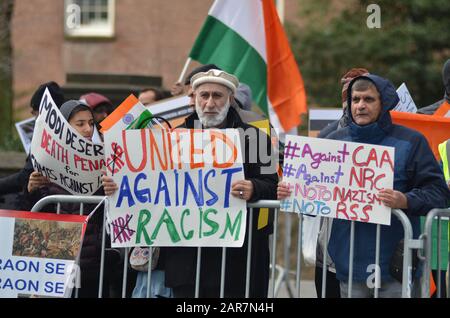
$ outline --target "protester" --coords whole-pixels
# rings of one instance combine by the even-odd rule
[[[84,298],[98,297],[99,276],[102,236],[103,214],[103,208],[100,206],[90,219],[87,226],[82,245],[80,258],[81,278],[81,288],[79,291],[79,297]],[[69,100],[62,105],[60,109],[61,113],[64,117],[75,130],[87,140],[91,140],[94,130],[94,116],[90,107],[81,101],[73,100]],[[28,206],[28,211],[39,200],[49,195],[61,194],[66,195],[71,194],[58,185],[49,182],[43,175],[35,170],[30,176],[27,187],[25,191],[25,200]],[[109,280],[112,275],[119,270],[120,253],[116,250],[111,249],[107,249],[105,256],[105,275],[104,288],[103,292],[105,297],[109,297]],[[64,213],[75,214],[79,214],[79,204],[61,204],[61,209]],[[93,210],[95,206],[89,205],[85,205],[84,214],[87,215]],[[103,189],[100,188],[94,195],[103,195]],[[46,208],[46,212],[57,211],[53,206],[50,210]]]
[[[230,106],[239,83],[236,77],[223,71],[211,68],[209,71],[196,73],[191,79],[192,87],[192,98],[195,102],[195,112],[185,120],[185,124],[178,128],[239,128],[240,134],[249,129],[254,132],[240,138],[245,152],[244,168],[245,180],[241,180],[234,183],[231,188],[231,195],[247,201],[252,202],[262,199],[274,199],[278,177],[275,170],[261,172],[263,167],[267,168],[271,163],[263,164],[260,157],[262,150],[267,151],[271,156],[271,142],[267,135],[258,129],[243,122],[235,109]],[[197,248],[189,247],[163,247],[160,253],[160,260],[165,273],[165,286],[172,288],[175,297],[193,297],[195,289],[197,253]],[[257,218],[253,218],[252,256],[250,284],[250,297],[267,297],[269,276],[269,227],[258,230],[257,223]],[[245,296],[246,266],[248,239],[247,235],[242,248],[227,248],[225,297],[241,297]],[[204,247],[201,254],[200,293],[200,297],[220,297],[220,277],[222,248],[216,248]],[[110,177],[102,177],[106,195],[111,195],[117,190],[117,186]],[[259,145],[265,145],[267,149],[262,149]],[[250,160],[252,155],[256,156],[255,160]],[[249,151],[255,147],[257,151]]]
[[[195,100],[195,113],[186,119],[184,128],[194,128],[196,119],[204,129],[213,128],[228,128],[257,129],[243,122],[234,108],[230,106],[239,83],[236,77],[223,71],[213,69],[206,72],[197,73],[192,77],[191,82]],[[262,165],[258,150],[258,160],[254,163],[250,160],[249,153],[250,143],[261,144],[256,140],[249,140],[252,138],[246,138],[243,143],[245,151],[244,172],[246,179],[233,183],[231,190],[231,195],[251,202],[261,199],[275,199],[276,185],[278,178],[274,169],[272,174],[261,174]],[[197,248],[184,248],[178,251],[167,247],[165,264],[166,278],[166,284],[173,289],[176,297],[190,297],[194,296],[195,268]],[[257,221],[255,217],[252,226],[254,230],[252,242],[252,259],[250,283],[250,297],[267,297],[269,270],[268,229],[257,231]],[[227,249],[225,297],[241,297],[245,295],[245,270],[248,241],[247,236],[243,247]],[[202,248],[202,265],[200,277],[200,297],[219,297],[221,258],[222,248]],[[257,139],[264,138],[269,152],[271,148],[270,139],[263,133],[256,132]],[[180,268],[181,263],[186,265]]]
[[[389,111],[398,104],[399,99],[393,85],[387,80],[376,75],[358,76],[350,82],[348,102],[351,107],[349,126],[330,134],[328,138],[333,139],[368,143],[373,144],[391,146],[395,148],[394,190],[384,189],[379,191],[378,197],[384,205],[391,208],[402,209],[408,216],[412,225],[415,239],[419,236],[420,226],[419,216],[427,214],[433,208],[447,207],[450,199],[450,192],[446,185],[440,168],[424,136],[418,132],[402,126],[393,124],[390,117]],[[376,224],[355,223],[355,256],[353,281],[353,297],[365,297],[370,295],[370,291],[366,284],[366,279],[371,274],[367,270],[369,265],[374,263],[375,240]],[[401,297],[401,283],[392,279],[389,273],[389,261],[403,235],[401,224],[396,218],[392,218],[391,226],[381,226],[380,260],[381,274],[381,288],[379,292],[379,297]],[[347,297],[349,229],[351,224],[342,220],[334,220],[330,241],[329,252],[336,265],[337,277],[340,281],[341,291],[341,296]]]
[[[0,195],[19,192],[23,191],[23,190],[27,183],[29,177],[33,170],[31,160],[28,154],[25,164],[24,168],[20,171],[11,175],[4,177],[0,178]],[[48,89],[57,107],[60,107],[64,101],[64,96],[59,85],[55,82],[51,81],[40,85],[33,95],[30,101],[31,114],[35,117],[37,117],[39,113],[39,108],[41,100],[46,88]],[[20,208],[19,202],[17,207]]]
[[[348,89],[350,93],[347,100],[351,106],[349,114],[350,124],[326,136],[330,139],[358,142],[395,147],[394,189],[381,189],[378,194],[379,199],[385,206],[404,210],[411,222],[415,238],[419,236],[420,227],[419,216],[427,214],[433,208],[447,207],[450,199],[450,192],[446,185],[440,168],[424,136],[416,131],[392,123],[389,112],[399,101],[395,88],[389,81],[376,75],[371,74],[364,76],[358,76],[350,82]],[[373,297],[373,291],[366,283],[369,275],[373,274],[369,266],[375,264],[375,252],[376,224],[355,222],[354,251],[352,297]],[[403,231],[400,221],[393,217],[390,226],[381,226],[380,257],[380,270],[381,284],[378,297],[401,297],[401,284],[390,275],[389,264],[403,235]],[[348,297],[350,221],[334,219],[332,228],[328,251],[336,267],[336,275],[340,283],[341,297]],[[279,197],[285,197],[290,194],[289,189],[279,185],[278,190]],[[415,294],[417,292],[419,269],[415,275]]]

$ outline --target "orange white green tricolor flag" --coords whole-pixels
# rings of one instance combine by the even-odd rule
[[[283,28],[272,0],[252,0],[238,1],[216,0],[213,4],[190,53],[191,58],[204,64],[213,63],[224,70],[237,76],[241,82],[245,83],[251,87],[254,101],[269,117],[272,124],[275,128],[281,128],[286,132],[301,124],[300,115],[307,112],[306,95],[301,75]]]

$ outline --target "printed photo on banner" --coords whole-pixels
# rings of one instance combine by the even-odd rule
[[[53,100],[47,88],[40,103],[39,115],[36,121],[31,147],[31,157],[33,164],[34,170],[39,172],[50,181],[60,186],[74,195],[91,195],[95,193],[101,185],[101,171],[104,167],[104,158],[103,145],[99,143],[95,143],[85,138],[73,129],[67,121],[62,115]]]
[[[76,261],[79,257],[86,220],[86,216],[70,215],[60,215],[41,213],[24,212],[0,210],[0,232],[3,240],[0,249],[0,298],[70,297],[72,290],[76,284],[75,275],[77,268]]]
[[[105,133],[107,130],[114,129],[118,130],[125,129],[137,119],[146,109],[146,108],[135,96],[131,94],[107,117],[100,123],[102,133]]]
[[[379,189],[393,189],[394,161],[394,148],[390,147],[306,137],[287,135],[284,153],[283,180],[292,190],[291,196],[281,202],[281,211],[291,212],[379,224],[389,225],[391,218],[391,209],[383,205],[378,197]]]
[[[231,196],[230,191],[233,182],[244,179],[242,156],[239,133],[234,129],[218,130],[202,130],[176,129],[172,131],[156,129],[124,130],[111,129],[105,133],[105,146],[107,173],[112,176],[119,189],[109,200],[108,221],[111,227],[111,243],[113,247],[144,246],[216,246],[239,247],[243,244],[246,228],[246,201]]]

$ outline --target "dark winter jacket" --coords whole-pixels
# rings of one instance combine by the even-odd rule
[[[254,209],[253,224],[251,278],[251,296],[256,297],[267,297],[269,274],[269,244],[268,237],[273,228],[267,226],[261,230],[257,230],[258,218],[258,209]],[[164,260],[164,268],[166,275],[166,286],[173,287],[190,285],[194,288],[197,260],[197,248],[187,247],[179,247],[177,248],[161,248],[161,254]],[[276,199],[276,190],[278,178],[275,168],[271,174],[260,174],[260,168],[267,165],[260,162],[250,163],[248,159],[250,142],[259,144],[259,140],[254,140],[241,136],[241,144],[245,151],[244,171],[245,179],[252,181],[254,189],[250,202],[265,199]],[[228,248],[227,251],[225,295],[230,297],[245,296],[245,279],[248,241],[248,228],[247,230],[243,248]],[[200,288],[202,292],[202,286],[208,289],[214,288],[219,296],[222,248],[202,248],[202,261],[200,281]],[[258,138],[264,138],[270,152],[271,146],[270,139],[258,129],[243,122],[235,110],[230,107],[227,118],[227,128],[256,129]],[[194,121],[199,119],[195,113],[186,119],[185,123],[181,128],[194,128]],[[215,295],[210,295],[201,294],[202,297],[210,297]]]
[[[333,122],[329,124],[320,131],[317,137],[320,138],[325,138],[332,133],[337,130],[348,126],[350,120],[349,117],[349,107],[347,107],[343,110],[343,114],[339,120],[333,121]]]
[[[419,235],[420,225],[419,216],[427,214],[431,209],[447,207],[450,199],[450,192],[445,183],[442,172],[424,136],[417,131],[401,126],[392,123],[389,112],[398,102],[398,97],[394,87],[389,81],[375,75],[369,75],[355,78],[349,85],[349,93],[356,79],[365,78],[373,82],[380,94],[382,109],[381,113],[377,121],[368,125],[360,126],[355,123],[350,113],[350,122],[348,126],[328,135],[329,139],[366,143],[379,145],[395,147],[394,181],[394,189],[404,193],[407,198],[408,208],[403,210],[408,216],[412,224],[415,238]],[[365,281],[369,274],[374,274],[367,268],[371,264],[375,264],[375,252],[376,224],[355,222],[355,241],[353,276],[354,281]],[[348,279],[350,225],[349,221],[334,219],[328,250],[336,266],[337,278],[342,281]],[[403,227],[395,216],[391,216],[391,226],[381,226],[380,257],[381,279],[391,279],[389,272],[389,262],[399,241],[403,238]],[[351,106],[351,94],[348,94],[348,102]]]

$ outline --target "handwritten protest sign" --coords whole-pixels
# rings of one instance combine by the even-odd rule
[[[238,247],[243,245],[246,227],[246,202],[231,196],[230,191],[233,182],[244,179],[240,142],[238,132],[234,130],[198,130],[178,129],[170,131],[156,129],[122,130],[113,129],[105,132],[105,147],[107,170],[120,189],[110,198],[108,221],[112,228],[111,238],[113,247],[136,246],[219,246]]]
[[[0,298],[33,297],[43,296],[48,297],[70,297],[72,289],[76,286],[75,275],[77,267],[76,260],[79,255],[86,220],[86,216],[70,215],[62,215],[0,210],[0,232],[2,236],[2,243],[0,247]]]
[[[415,113],[417,112],[417,107],[414,102],[405,83],[402,83],[397,90],[397,94],[398,94],[400,100],[399,102],[393,110],[398,111],[404,112]]]
[[[93,143],[76,132],[62,115],[53,100],[47,88],[40,104],[39,116],[36,121],[31,147],[31,157],[33,164],[34,170],[39,172],[46,177],[52,182],[60,186],[71,193],[77,195],[92,195],[101,185],[101,171],[104,166],[104,160],[103,145]]]
[[[292,212],[387,225],[390,225],[390,209],[383,205],[378,197],[378,191],[384,188],[393,189],[394,153],[394,148],[367,144],[287,135],[284,156],[283,179],[290,187],[292,191],[291,197],[281,202],[281,211]]]

